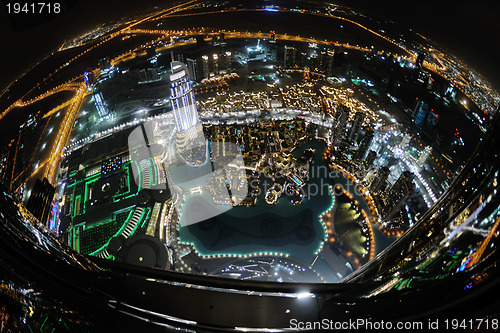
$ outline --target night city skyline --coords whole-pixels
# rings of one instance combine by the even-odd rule
[[[497,300],[487,290],[498,282],[500,195],[497,190],[500,167],[500,98],[497,63],[499,32],[497,18],[483,5],[464,2],[445,3],[417,2],[412,9],[393,7],[387,3],[270,1],[196,0],[158,3],[153,1],[112,3],[70,0],[47,4],[6,3],[1,37],[10,47],[1,56],[6,70],[0,82],[0,227],[0,294],[9,304],[0,308],[0,324],[13,329],[50,329],[95,331],[97,327],[206,331],[318,330],[355,321],[358,329],[403,329],[498,328]],[[164,301],[176,298],[178,305]],[[480,323],[467,318],[485,318]]]
[[[473,3],[469,1],[438,2],[432,1],[420,1],[410,8],[403,6],[394,6],[394,3],[387,1],[368,2],[360,0],[331,2],[343,6],[347,6],[378,17],[392,20],[398,24],[422,34],[453,53],[477,70],[498,88],[500,84],[499,73],[495,55],[500,52],[498,43],[489,43],[500,39],[500,27],[494,11],[489,9],[489,4]],[[13,67],[6,70],[6,79],[0,80],[0,89],[4,88],[9,81],[18,77],[19,73],[38,59],[61,45],[65,39],[70,39],[105,22],[119,19],[133,12],[138,13],[151,11],[155,6],[166,7],[174,1],[159,1],[149,0],[138,3],[134,1],[120,2],[120,7],[113,1],[102,2],[98,1],[66,0],[62,2],[69,11],[56,20],[42,20],[37,24],[28,19],[18,17],[11,23],[4,7],[0,13],[0,37],[14,48],[0,56],[1,62],[12,61],[16,63]],[[99,6],[104,9],[97,13],[93,10],[94,6]],[[64,30],[59,29],[60,24],[66,26]],[[21,63],[16,59],[24,59]]]

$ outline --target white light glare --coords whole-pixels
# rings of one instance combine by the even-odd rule
[[[301,299],[311,297],[311,298],[315,295],[309,292],[301,292],[296,295],[297,300],[298,299]]]

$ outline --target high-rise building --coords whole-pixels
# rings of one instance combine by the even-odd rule
[[[375,151],[371,150],[370,151],[365,159],[363,164],[364,164],[365,169],[369,169],[372,165],[377,156],[377,154]]]
[[[174,55],[175,57],[173,61],[178,61],[183,63],[187,62],[185,60],[185,55],[182,53],[175,53]]]
[[[14,144],[16,140],[12,139],[10,143],[0,148],[0,182],[4,182],[6,184],[12,184],[11,179],[12,181],[12,168],[14,167],[15,163],[14,157],[16,149]]]
[[[413,182],[414,174],[409,171],[404,171],[390,190],[386,198],[385,207],[386,219],[392,218],[401,208],[414,191],[414,186]]]
[[[151,68],[147,68],[139,70],[139,79],[138,83],[140,84],[149,83],[161,80],[161,76],[158,75],[158,69],[154,67],[149,67]]]
[[[91,90],[96,81],[96,79],[93,71],[90,70],[84,73],[84,79],[86,84],[89,91]]]
[[[98,65],[101,71],[105,71],[109,69],[110,69],[111,65],[110,58],[108,57],[102,58],[104,59],[99,60]]]
[[[367,151],[371,144],[374,136],[374,132],[372,130],[368,130],[362,140],[357,152],[357,157],[360,161],[364,159]]]
[[[175,61],[171,63],[172,74],[170,75],[171,87],[171,95],[170,97],[174,114],[176,125],[178,132],[184,132],[197,125],[199,122],[194,96],[189,79],[187,66],[180,62]]]
[[[420,126],[421,128],[424,124],[428,113],[428,109],[424,108],[421,108],[417,114],[417,115],[414,120],[416,125]]]
[[[343,105],[339,105],[336,109],[337,122],[336,123],[335,128],[332,135],[334,136],[333,141],[335,145],[338,145],[343,138],[345,134],[345,131],[350,112],[350,110],[347,106]]]
[[[311,65],[311,57],[308,56],[307,52],[301,51],[303,52],[297,51],[296,53],[294,65],[296,65],[301,68],[304,68],[304,70],[309,71],[309,69]]]
[[[231,62],[232,64],[232,53],[230,51],[226,51],[225,54],[226,72],[229,73],[232,71]]]
[[[413,119],[416,125],[420,127],[424,125],[429,109],[428,105],[423,101],[417,99],[412,113]]]
[[[332,75],[333,70],[334,54],[334,50],[332,49],[328,49],[326,55],[326,66],[325,75],[330,76]]]
[[[101,92],[97,90],[94,90],[94,102],[97,110],[100,117],[104,117],[104,116],[108,115],[109,111],[105,101]]]
[[[359,135],[359,132],[362,125],[366,116],[365,114],[361,112],[357,112],[354,117],[353,123],[350,130],[348,138],[349,142],[353,143],[354,144],[356,142]]]
[[[207,55],[203,55],[202,57],[203,65],[203,77],[206,79],[208,79],[210,76],[209,66],[208,57]]]
[[[411,135],[407,133],[405,133],[399,145],[402,150],[406,150],[408,147],[409,143],[411,139]]]
[[[247,46],[245,49],[246,55],[245,60],[248,61],[265,61],[267,57],[266,48],[261,45],[260,44],[260,39],[258,39],[257,42],[258,43],[254,46]]]
[[[296,48],[291,46],[285,45],[284,50],[284,68],[292,68],[295,66],[296,60]]]
[[[196,60],[188,58],[187,57],[187,62],[189,77],[191,81],[196,81],[197,79],[197,64]]]
[[[424,150],[419,157],[417,161],[417,165],[421,168],[423,167],[432,150],[432,147],[428,146],[424,149]]]
[[[417,69],[420,69],[424,66],[423,65],[425,58],[425,54],[421,52],[420,52],[417,57],[416,63],[415,65]]]
[[[196,103],[189,79],[187,66],[181,62],[173,61],[171,65],[172,74],[170,75],[171,87],[171,95],[170,97],[177,131],[176,136],[176,148],[180,157],[185,160],[188,164],[195,166],[204,164],[206,160],[206,141],[203,133],[203,129],[197,113]]]
[[[370,187],[371,191],[373,192],[377,192],[381,191],[385,188],[387,179],[390,173],[390,172],[389,168],[385,167],[383,167],[379,169],[377,174]]]
[[[156,68],[148,68],[148,78],[152,80],[152,81],[156,81],[160,79],[162,79],[158,76],[158,72]]]
[[[313,68],[315,68],[315,70],[323,73],[325,72],[325,68],[324,68],[326,61],[326,52],[323,51],[318,54],[316,54]]]
[[[427,119],[425,125],[427,129],[427,130],[432,131],[438,125],[440,118],[439,114],[433,111],[435,110],[431,109],[428,114]]]
[[[36,180],[27,203],[26,208],[43,224],[45,224],[49,214],[52,200],[54,196],[55,192],[55,187],[50,184],[46,177],[43,180],[37,179]]]
[[[219,35],[215,34],[213,35],[212,36],[212,43],[214,46],[219,44]]]
[[[271,43],[275,43],[276,41],[276,35],[274,30],[272,31],[270,31],[270,41]]]
[[[219,75],[219,58],[218,54],[213,54],[214,73],[217,75],[218,73]]]

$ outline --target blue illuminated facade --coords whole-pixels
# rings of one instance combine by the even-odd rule
[[[181,62],[175,61],[171,63],[172,73],[170,76],[171,86],[171,95],[170,97],[174,113],[177,130],[182,133],[195,126],[200,123],[199,122],[194,96],[189,80],[188,71],[187,66]]]

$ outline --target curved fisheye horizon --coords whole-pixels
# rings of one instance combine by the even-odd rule
[[[409,29],[424,36],[445,50],[463,60],[470,66],[489,80],[498,91],[499,85],[495,54],[499,51],[494,41],[499,39],[499,27],[493,11],[488,10],[487,4],[474,4],[466,2],[440,2],[422,1],[410,9],[402,8],[386,1],[380,1],[376,3],[368,3],[364,1],[334,1],[332,4],[352,9],[378,19],[390,20],[406,29]],[[65,41],[92,30],[101,25],[135,15],[143,15],[148,12],[152,12],[159,8],[170,6],[175,1],[143,1],[139,3],[135,1],[120,2],[120,7],[113,1],[77,1],[70,0],[62,2],[66,7],[65,15],[39,21],[20,16],[10,17],[2,10],[3,18],[0,23],[1,36],[17,51],[0,54],[0,59],[11,62],[11,66],[4,71],[5,76],[0,83],[1,91],[21,73],[57,48]],[[99,11],[92,10],[99,6]],[[62,24],[66,29],[59,29]]]
[[[307,330],[338,328],[318,319],[354,320],[358,328],[367,330],[387,319],[413,329],[435,329],[429,318],[484,316],[492,329],[498,326],[498,317],[487,289],[499,281],[496,246],[500,216],[497,190],[500,93],[482,75],[426,37],[373,12],[373,5],[364,12],[349,6],[320,2],[279,1],[275,2],[191,1],[121,9],[135,14],[118,16],[73,38],[69,38],[6,86],[0,96],[0,155],[2,251],[6,259],[0,260],[2,290],[10,291],[4,324],[41,329],[64,321],[67,331],[79,322],[91,332],[98,327],[140,327],[195,330]],[[53,23],[81,4],[51,4],[38,9],[58,14]],[[32,7],[12,4],[9,15],[28,13]],[[162,297],[172,294],[179,300],[179,306],[166,305]],[[442,321],[435,325],[444,329],[455,328],[452,322]],[[394,299],[406,300],[405,308],[394,308]],[[463,308],[465,298],[477,305],[475,309]],[[249,306],[262,315],[243,311],[239,306]],[[263,316],[264,311],[275,311],[283,315]],[[467,328],[480,329],[475,321]],[[31,309],[19,315],[19,307]]]

